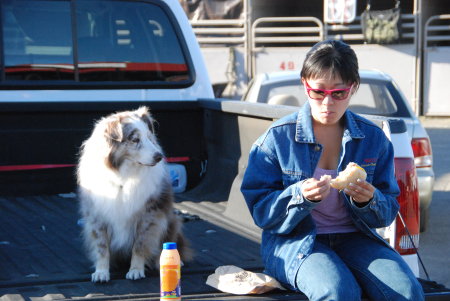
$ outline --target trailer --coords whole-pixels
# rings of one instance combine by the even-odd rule
[[[208,4],[221,12],[213,14],[196,14],[186,9],[192,26],[199,42],[217,95],[239,99],[245,91],[250,80],[258,73],[288,70],[299,70],[306,53],[313,43],[326,39],[340,39],[351,45],[358,55],[361,69],[377,69],[390,74],[408,99],[417,115],[434,116],[450,116],[450,105],[439,100],[449,92],[442,88],[442,82],[450,67],[448,48],[450,41],[450,24],[449,20],[450,6],[447,2],[439,0],[428,1],[416,0],[400,1],[400,13],[401,39],[395,44],[381,44],[367,43],[364,38],[361,23],[361,15],[366,8],[367,1],[356,1],[355,16],[352,20],[328,20],[326,11],[327,3],[334,1],[299,1],[241,0],[241,13],[227,14],[227,9],[223,6],[219,9],[213,0],[205,0],[203,10]],[[385,10],[393,7],[394,0],[372,1],[371,9]],[[233,7],[236,11],[236,0]]]

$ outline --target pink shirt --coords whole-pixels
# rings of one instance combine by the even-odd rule
[[[354,225],[349,213],[344,203],[344,198],[340,195],[338,190],[331,188],[330,193],[325,199],[321,200],[319,204],[310,212],[316,224],[317,230],[317,234],[342,233],[354,232],[358,231]],[[317,168],[314,173],[314,178],[319,179],[323,175],[329,175],[334,179],[338,174],[337,170],[328,170]]]

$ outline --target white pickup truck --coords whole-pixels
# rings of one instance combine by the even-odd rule
[[[275,120],[295,110],[291,107],[256,104],[214,98],[210,82],[198,44],[187,19],[177,0],[89,0],[55,1],[33,0],[17,0],[0,2],[1,33],[0,98],[0,213],[0,295],[2,300],[159,300],[159,275],[157,270],[147,270],[147,278],[135,281],[125,280],[126,267],[112,270],[112,281],[106,284],[93,284],[90,280],[91,266],[81,246],[78,206],[75,190],[74,170],[81,142],[89,135],[96,120],[109,113],[148,105],[158,123],[157,134],[169,162],[183,165],[187,172],[187,189],[177,195],[176,209],[184,219],[185,232],[195,251],[195,259],[182,268],[182,292],[185,300],[246,300],[248,296],[238,297],[218,291],[205,283],[207,276],[221,265],[235,265],[247,270],[263,271],[260,255],[260,232],[254,225],[239,189],[252,143]],[[417,181],[412,152],[402,120],[371,117],[389,136],[395,147],[396,174],[402,193],[398,199],[409,234],[400,219],[388,228],[379,231],[405,258],[418,275],[418,258],[414,245],[419,241]],[[428,300],[449,300],[450,290],[429,281],[422,281]],[[307,300],[302,294],[278,290],[251,298],[257,300]]]

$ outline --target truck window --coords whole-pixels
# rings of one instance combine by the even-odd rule
[[[357,92],[353,97],[349,106],[351,110],[357,113],[364,114],[375,115],[396,116],[400,114],[396,102],[392,96],[384,82],[368,81],[370,82],[361,82]]]
[[[170,18],[162,7],[151,2],[84,0],[71,1],[27,0],[7,0],[1,4],[1,15],[3,51],[3,65],[1,77],[3,85],[13,82],[25,85],[32,82],[43,81],[52,84],[76,84],[81,82],[112,83],[149,84],[167,83],[174,84],[181,83],[186,85],[192,78],[184,52]]]
[[[74,80],[73,68],[70,8],[70,3],[65,1],[27,1],[6,1],[2,6],[3,45],[4,75],[4,80],[19,80],[28,81],[41,79],[52,80]]]

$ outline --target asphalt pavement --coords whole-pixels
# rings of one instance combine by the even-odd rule
[[[430,216],[427,230],[420,235],[420,242],[419,253],[431,280],[435,281],[450,288],[450,152],[450,118],[440,118],[422,117],[421,120],[427,131],[430,137],[432,147],[434,163],[435,181],[432,202],[430,206]],[[425,273],[421,269],[421,278],[426,279]]]

